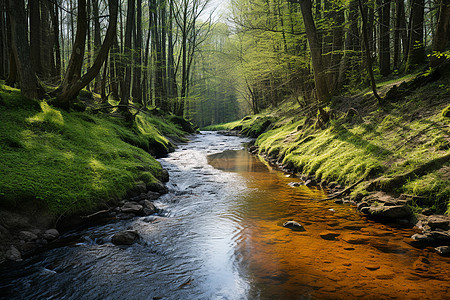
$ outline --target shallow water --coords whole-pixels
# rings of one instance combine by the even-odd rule
[[[94,227],[65,235],[66,245],[46,252],[16,265],[2,266],[0,270],[0,294],[6,299],[161,299],[353,299],[357,298],[378,299],[449,299],[450,259],[438,256],[430,249],[419,250],[409,245],[410,237],[414,232],[410,229],[394,228],[369,221],[359,215],[353,207],[326,201],[304,200],[326,198],[326,191],[301,187],[292,188],[287,183],[299,180],[272,169],[262,161],[243,150],[244,139],[205,132],[192,138],[191,142],[180,146],[178,150],[160,161],[170,172],[169,193],[157,200],[156,205],[163,210],[160,215],[140,218]],[[142,237],[142,241],[129,247],[114,246],[110,241],[114,232],[128,228],[136,229]],[[296,220],[306,227],[304,232],[292,231],[281,226],[286,220]],[[326,232],[334,234],[334,240],[321,238]]]

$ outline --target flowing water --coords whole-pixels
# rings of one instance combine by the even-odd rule
[[[307,198],[323,199],[327,196],[323,190],[301,186],[294,188],[287,184],[299,180],[272,168],[242,149],[245,139],[205,132],[192,138],[191,142],[180,146],[178,150],[160,161],[169,171],[171,179],[168,185],[170,192],[156,201],[156,205],[163,210],[159,215],[137,218],[65,234],[63,245],[19,263],[2,266],[0,270],[0,297],[7,299],[357,299],[450,299],[450,259],[441,257],[429,249],[420,250],[409,245],[410,237],[414,232],[410,229],[394,228],[369,221],[359,215],[353,207],[326,201],[311,201]],[[128,247],[116,246],[111,243],[111,236],[116,232],[129,228],[137,230],[142,238],[140,242]],[[281,226],[286,220],[297,220],[307,231],[293,231]]]

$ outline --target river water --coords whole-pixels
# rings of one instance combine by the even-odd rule
[[[294,188],[287,183],[300,180],[273,169],[258,158],[247,153],[242,144],[246,139],[203,132],[159,162],[170,172],[169,192],[154,203],[163,211],[158,215],[132,219],[65,234],[61,246],[19,263],[0,267],[0,297],[7,299],[357,299],[450,299],[450,258],[440,257],[430,249],[416,249],[409,244],[413,230],[391,227],[369,221],[359,215],[353,207],[326,201],[312,201],[307,199],[322,199],[327,196],[323,190],[301,186]],[[111,243],[111,235],[123,229],[136,229],[142,238],[140,242],[128,247],[116,246]],[[292,231],[281,226],[287,220],[297,220],[307,231]]]

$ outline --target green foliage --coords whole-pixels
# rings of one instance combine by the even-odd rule
[[[166,123],[161,118],[138,114],[134,127],[130,129],[124,121],[106,116],[75,112],[69,113],[53,108],[45,102],[40,103],[22,98],[19,91],[1,86],[0,100],[0,206],[22,207],[28,203],[38,203],[55,214],[69,213],[77,211],[89,211],[105,202],[123,197],[138,182],[143,181],[148,184],[156,182],[161,173],[161,166],[149,153],[158,147],[167,152],[171,143],[161,134],[180,135],[184,133],[175,125]]]

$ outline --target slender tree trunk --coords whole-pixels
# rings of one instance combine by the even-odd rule
[[[55,64],[55,71],[53,75],[57,78],[58,82],[59,82],[61,75],[61,53],[59,35],[60,35],[59,26],[59,11],[57,3],[49,3],[51,19],[52,19],[53,31],[54,42]]]
[[[100,0],[92,0],[92,13],[93,17],[94,33],[94,52],[96,56],[98,52],[100,50],[101,44],[101,31],[99,19],[99,10],[98,1]],[[94,91],[98,92],[100,88],[103,81],[100,74],[96,76],[94,86]]]
[[[435,37],[433,41],[433,54],[430,59],[430,63],[432,67],[436,67],[447,59],[447,58],[441,54],[446,50],[446,46],[448,43],[450,31],[450,0],[441,0],[439,15],[437,26],[435,32]]]
[[[378,94],[376,89],[376,85],[373,72],[372,65],[372,59],[370,51],[369,41],[367,35],[367,22],[362,3],[362,0],[358,0],[362,21],[362,30],[365,49],[366,57],[366,64],[370,79],[372,91],[378,102],[380,106],[382,104],[382,100],[380,96]]]
[[[300,3],[302,15],[310,50],[311,54],[315,85],[316,89],[316,95],[318,100],[321,105],[327,102],[330,96],[326,81],[325,72],[324,68],[322,64],[321,42],[318,38],[317,32],[312,14],[312,7],[311,0],[302,0]]]
[[[81,74],[82,55],[86,36],[86,4],[85,0],[79,0],[79,10],[77,30],[77,36],[68,69],[65,76],[62,84],[57,91],[58,92],[55,104],[65,108],[70,107],[71,101],[77,96],[81,89],[87,86],[98,74],[108,55],[109,50],[113,42],[116,35],[116,31],[118,10],[118,0],[109,0],[109,12],[110,16],[108,28],[102,45],[97,56],[92,65],[82,77],[78,76]]]
[[[390,64],[390,10],[391,12],[390,5],[390,0],[380,0],[381,7],[380,28],[380,40],[379,59],[380,75],[386,76],[391,73]]]
[[[411,0],[411,5],[410,38],[408,55],[407,64],[407,70],[411,70],[422,64],[426,61],[426,57],[424,43],[424,10],[425,0]]]
[[[41,50],[41,62],[42,70],[41,72],[44,78],[49,79],[56,69],[53,57],[53,42],[52,38],[53,34],[51,33],[52,29],[51,28],[49,8],[50,3],[46,0],[40,0],[41,14],[41,44],[40,42]]]
[[[9,41],[7,37],[7,33],[6,10],[6,5],[5,0],[0,0],[0,79],[6,79],[8,71],[8,47]]]
[[[124,112],[128,112],[128,108],[126,107],[129,103],[132,70],[131,66],[132,62],[131,60],[132,56],[132,31],[135,14],[135,0],[129,0],[128,2],[125,35],[124,49],[123,56],[125,60],[125,76],[122,82],[121,87],[121,98],[120,105],[122,105],[121,110]]]
[[[22,95],[27,98],[39,98],[43,94],[41,88],[38,83],[32,64],[31,66],[30,49],[28,42],[27,22],[24,1],[22,0],[8,0],[9,17],[11,24],[11,34],[12,48],[18,73],[20,78],[20,86]]]
[[[40,9],[40,0],[29,0],[30,14],[30,33],[29,31],[30,39],[30,47],[31,63],[36,71],[37,75],[42,76],[41,53],[41,19],[40,21],[41,16]]]
[[[143,104],[142,89],[141,85],[142,63],[142,10],[141,8],[142,4],[142,0],[137,0],[136,13],[136,37],[134,41],[135,42],[134,46],[135,62],[134,74],[133,87],[133,98]]]

